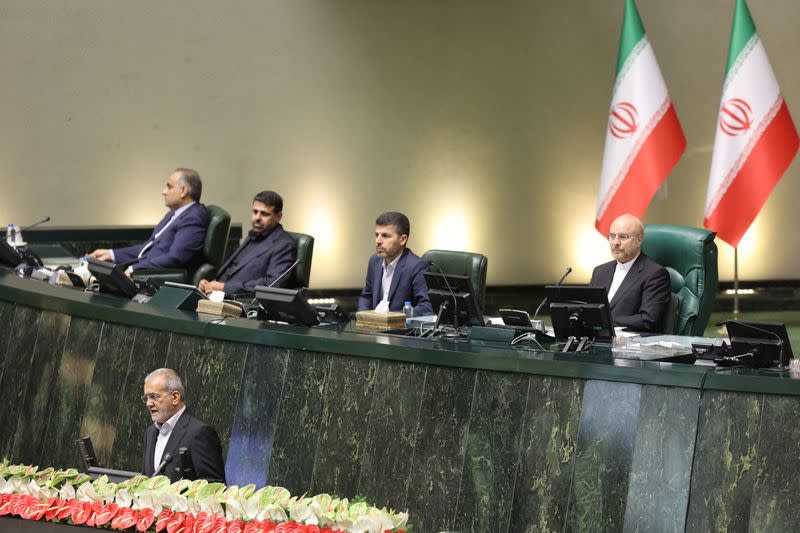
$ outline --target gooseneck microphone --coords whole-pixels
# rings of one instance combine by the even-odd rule
[[[22,233],[22,232],[42,224],[50,221],[51,217],[48,216],[34,223],[19,229],[12,228],[11,233],[6,237],[13,237],[18,233]]]
[[[452,298],[453,304],[453,324],[456,331],[458,331],[458,315],[457,298],[453,290],[448,281],[447,276],[441,268],[434,262],[430,260],[426,260],[427,264],[436,268],[441,275]],[[438,330],[445,308],[445,303],[443,303],[438,311],[435,327]]]
[[[163,457],[161,462],[154,472],[152,477],[154,477],[161,474],[169,463],[173,460],[173,456],[169,453],[166,453]]]
[[[535,320],[543,307],[547,301],[547,296],[545,296],[536,309],[532,319],[531,320]],[[571,266],[568,266],[559,281],[554,285],[559,287],[564,280],[572,271]]]
[[[289,267],[269,284],[268,287],[272,287],[277,283],[280,281],[289,273],[299,264],[300,260],[298,259]]]
[[[161,462],[152,475],[155,476],[160,474],[163,472],[167,465],[171,463],[174,457],[170,453],[166,453],[163,457]]]

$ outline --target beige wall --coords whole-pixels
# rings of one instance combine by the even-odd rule
[[[0,179],[5,192],[0,198],[0,222],[24,223],[49,213],[55,225],[152,224],[164,213],[159,190],[171,168],[195,166],[204,178],[203,202],[222,205],[246,225],[252,193],[270,187],[285,196],[284,226],[316,235],[312,287],[353,287],[362,284],[376,213],[391,209],[406,211],[412,221],[411,247],[418,252],[435,247],[476,250],[490,256],[489,284],[543,283],[557,278],[567,264],[576,269],[571,281],[587,280],[592,265],[608,258],[605,241],[592,229],[599,173],[624,0],[549,1],[319,0],[199,1],[5,0],[0,7]],[[639,9],[688,138],[687,151],[647,214],[645,222],[700,225],[734,1],[639,0]],[[798,278],[798,164],[793,164],[740,248],[740,278]],[[792,0],[751,0],[749,4],[791,111],[800,116],[799,34],[800,4]],[[720,242],[722,278],[732,277],[732,250]]]

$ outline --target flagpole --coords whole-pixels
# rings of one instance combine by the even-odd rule
[[[738,247],[734,247],[734,301],[733,316],[734,320],[739,320],[739,303],[738,262]]]

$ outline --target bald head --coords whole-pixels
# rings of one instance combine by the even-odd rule
[[[624,214],[614,220],[611,225],[608,238],[611,252],[613,257],[620,263],[626,263],[639,255],[643,239],[644,230],[642,222],[636,217],[630,214]]]

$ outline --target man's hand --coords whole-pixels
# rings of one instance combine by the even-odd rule
[[[106,261],[111,261],[112,259],[111,251],[108,249],[97,249],[87,255],[90,257],[99,260]]]
[[[204,293],[209,294],[214,291],[224,291],[224,282],[215,281],[201,280],[198,285],[198,289]]]

